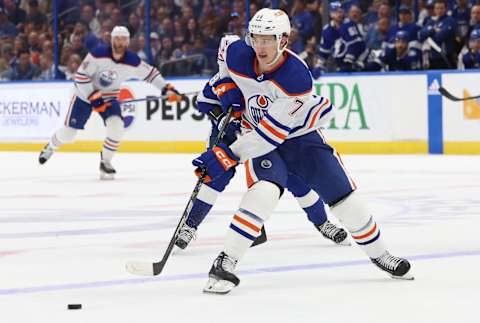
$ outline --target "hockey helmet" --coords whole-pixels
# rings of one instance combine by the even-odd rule
[[[130,38],[130,33],[128,29],[126,27],[122,26],[115,26],[112,31],[111,33],[111,37],[112,39],[115,37],[125,37]]]
[[[289,36],[291,31],[291,24],[288,15],[284,11],[277,9],[263,8],[256,13],[249,22],[247,42],[250,46],[252,44],[251,39],[252,35],[271,35],[275,36],[278,51],[277,56],[271,64],[275,63],[286,47],[287,45],[281,46],[281,41],[283,36]]]

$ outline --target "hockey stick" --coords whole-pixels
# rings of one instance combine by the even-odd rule
[[[160,99],[158,100],[168,99],[169,95],[164,95],[160,96],[146,96],[145,98],[141,98],[128,100],[120,101],[120,104],[134,103],[135,102],[147,101],[151,100],[151,101]],[[179,93],[180,96],[184,96],[193,95],[199,93],[199,91],[190,91],[192,92]]]
[[[451,69],[452,67],[450,62],[443,51],[437,43],[430,37],[429,36],[426,40],[431,47],[440,55],[442,59],[447,65],[448,69]]]
[[[453,101],[462,101],[476,99],[480,98],[480,95],[473,96],[461,98],[455,96],[449,92],[443,87],[439,87],[438,91],[439,91],[441,95]]]
[[[181,227],[184,225],[198,194],[200,189],[204,182],[206,175],[205,170],[202,170],[201,176],[198,180],[189,200],[172,237],[162,259],[158,262],[153,263],[149,262],[129,261],[126,265],[126,270],[132,274],[148,276],[155,276],[160,274],[165,266],[174,246]],[[225,118],[225,122],[223,122],[212,147],[214,147],[219,144],[223,137],[233,112],[232,107],[230,107]]]

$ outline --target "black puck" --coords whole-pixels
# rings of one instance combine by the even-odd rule
[[[82,304],[68,304],[67,308],[70,310],[75,310],[80,309],[82,308]]]

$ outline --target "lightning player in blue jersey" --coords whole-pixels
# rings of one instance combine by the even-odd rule
[[[166,83],[158,70],[141,60],[138,55],[127,49],[130,41],[130,34],[127,28],[123,26],[116,26],[111,32],[111,45],[102,44],[94,48],[85,58],[75,74],[75,82],[74,95],[67,114],[64,127],[57,130],[39,155],[39,163],[43,164],[52,156],[54,152],[66,143],[74,141],[78,130],[82,130],[93,112],[99,113],[106,127],[106,136],[101,154],[100,169],[100,179],[113,179],[116,172],[111,163],[112,158],[119,147],[124,133],[124,123],[118,97],[120,93],[120,85],[125,81],[132,78],[136,78],[152,84],[163,94],[169,94],[169,101],[179,101],[181,97],[171,84]]]
[[[324,237],[338,244],[349,245],[346,231],[336,226],[328,220],[323,201],[316,192],[307,187],[295,174],[289,174],[286,187],[296,198],[299,204],[315,227]],[[241,102],[237,110],[244,109],[244,99],[241,93],[230,78],[219,79],[218,73],[211,79],[197,99],[197,105],[199,110],[207,115],[212,123],[212,129],[209,148],[218,133],[218,127],[225,115],[221,107],[221,102]],[[197,229],[203,221],[215,202],[218,196],[224,189],[234,175],[234,168],[217,180],[211,181],[202,186],[185,223],[182,227],[175,243],[179,248],[184,249],[196,236]],[[237,134],[240,130],[240,120],[236,119],[227,126],[223,142],[228,145],[232,144],[236,139]],[[223,56],[225,48],[232,42],[240,39],[232,35],[222,38],[218,59],[220,64],[224,64]],[[252,185],[255,169],[247,170],[247,185]],[[268,102],[259,97],[255,103],[259,109]],[[258,244],[265,241],[266,236],[260,235],[252,245]],[[268,161],[259,167],[269,167]],[[226,90],[232,85],[232,89]],[[218,98],[217,93],[221,93]],[[236,114],[240,116],[241,112]]]
[[[327,144],[319,128],[332,117],[330,101],[326,98],[313,95],[311,75],[305,63],[294,54],[285,50],[290,32],[289,18],[282,10],[265,9],[257,12],[250,21],[246,41],[239,40],[227,45],[224,54],[224,64],[220,64],[219,79],[230,77],[234,81],[215,94],[223,96],[237,88],[243,94],[245,110],[242,114],[242,133],[232,145],[221,144],[202,154],[193,161],[194,166],[205,169],[211,181],[218,180],[233,170],[240,163],[244,163],[252,179],[248,190],[243,197],[230,225],[224,248],[215,260],[209,273],[209,279],[203,291],[210,293],[227,293],[240,283],[234,272],[236,266],[258,235],[263,224],[270,216],[277,204],[288,181],[288,174],[292,173],[317,192],[330,207],[332,212],[351,233],[353,238],[375,265],[395,278],[411,279],[409,262],[405,259],[393,256],[386,249],[378,226],[369,212],[335,150]],[[242,111],[242,103],[231,101],[227,97],[221,102],[224,109],[230,106]]]

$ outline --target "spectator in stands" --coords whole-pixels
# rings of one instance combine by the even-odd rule
[[[53,56],[49,53],[43,53],[40,57],[40,74],[38,77],[39,80],[54,80],[56,76],[55,73],[55,67],[53,61]],[[60,79],[64,79],[66,75],[64,75],[57,77]]]
[[[5,73],[4,77],[9,80],[32,80],[37,77],[40,73],[40,71],[37,66],[36,66],[30,62],[30,54],[27,50],[23,50],[17,54],[18,59],[18,63],[13,66],[8,70]]]
[[[34,31],[32,31],[28,36],[27,44],[31,55],[31,62],[36,65],[40,65],[40,55],[42,51],[39,41],[38,33]]]
[[[418,25],[413,22],[413,17],[411,9],[408,5],[403,4],[399,6],[398,23],[395,25],[390,27],[389,34],[389,41],[395,41],[397,32],[402,30],[407,32],[409,39],[409,44],[420,48],[418,41],[418,34],[420,29]]]
[[[316,54],[316,49],[317,41],[315,36],[312,36],[307,42],[305,46],[305,50],[304,51],[299,53],[299,57],[303,59],[307,64],[307,65],[311,71],[312,70],[318,65],[318,57]],[[315,74],[314,79],[316,75]]]
[[[341,6],[340,2],[337,1],[330,3],[329,8],[330,22],[324,26],[322,31],[319,49],[319,65],[315,67],[315,73],[319,75],[319,73],[326,71],[332,70],[329,65],[327,61],[331,58],[334,52],[334,46],[337,41],[340,37],[340,27],[342,26],[344,19],[344,12]]]
[[[16,26],[10,21],[9,21],[4,9],[0,7],[0,39],[8,37],[14,37],[16,36],[18,32]]]
[[[112,10],[111,13],[110,18],[112,21],[114,26],[124,25],[125,23],[124,18],[122,14],[121,9],[115,6]]]
[[[154,57],[155,57],[160,50],[161,46],[159,37],[157,33],[155,32],[151,32],[150,35],[150,45],[153,58]]]
[[[84,4],[86,5],[82,6],[80,19],[87,24],[89,28],[93,33],[97,34],[100,32],[101,26],[99,21],[95,14],[94,8],[90,5],[88,4]]]
[[[192,18],[188,21],[187,28],[185,35],[185,41],[191,44],[193,44],[195,41],[199,36],[198,24],[196,20],[193,18]]]
[[[451,16],[454,18],[457,24],[456,29],[456,39],[458,44],[459,44],[458,48],[462,48],[465,41],[468,36],[470,17],[471,6],[468,0],[457,0],[453,8]]]
[[[468,48],[461,52],[459,61],[458,66],[459,69],[467,69],[480,68],[480,29],[475,29],[471,32],[468,44]]]
[[[63,66],[59,67],[60,69],[64,74],[65,75],[65,79],[69,80],[73,80],[76,72],[82,61],[79,55],[77,54],[73,54],[68,57],[68,58],[66,66]]]
[[[406,30],[398,30],[395,36],[394,44],[391,44],[385,48],[380,57],[380,61],[383,63],[384,70],[393,71],[400,71],[417,70],[422,68],[422,58],[421,51],[417,48],[409,48],[410,36]]]
[[[185,35],[184,26],[179,18],[174,23],[174,29],[175,31],[173,39],[174,44],[174,48],[180,48],[184,42],[185,40]]]
[[[0,59],[1,57],[0,64],[0,75],[1,75],[7,70],[11,67],[11,63],[13,62],[14,58],[14,50],[12,44],[8,43],[3,43],[1,46]]]
[[[230,34],[234,34],[240,36],[238,37],[243,37],[244,30],[244,21],[242,21],[240,14],[237,12],[232,12],[231,17],[231,19],[228,26],[228,30],[227,33]]]
[[[291,27],[291,32],[289,37],[288,48],[294,52],[298,54],[304,51],[305,47],[304,43],[302,39],[299,34],[298,30],[294,27]]]
[[[310,11],[306,10],[306,0],[294,0],[293,8],[290,13],[292,27],[296,28],[298,30],[300,41],[301,39],[302,44],[306,42],[306,40],[312,36],[313,34],[314,21]]]
[[[133,38],[139,34],[142,33],[142,23],[140,19],[137,15],[137,14],[133,12],[129,15],[127,27],[129,31]]]
[[[478,3],[471,8],[470,14],[469,29],[468,34],[470,35],[473,30],[475,29],[479,29],[480,27],[480,6]]]
[[[351,4],[350,7],[349,16],[347,20],[346,18],[340,28],[339,33],[341,41],[341,44],[334,54],[339,72],[347,72],[358,71],[364,68],[364,65],[368,55],[368,50],[366,47],[364,37],[363,37],[361,25],[359,21],[361,14],[360,8],[356,5]]]
[[[421,27],[425,26],[428,22],[432,20],[435,15],[434,10],[434,6],[435,0],[423,0],[425,3],[425,8],[419,14],[418,21],[417,19],[417,24]]]
[[[8,17],[8,20],[14,24],[18,30],[22,30],[23,29],[23,25],[26,21],[26,13],[24,9],[19,8],[15,0],[4,0],[4,8],[3,8]]]
[[[372,50],[381,49],[387,46],[388,38],[388,33],[390,26],[390,22],[388,18],[380,18],[377,23],[370,25],[370,26],[365,37],[366,47]]]
[[[83,41],[80,35],[74,34],[72,34],[71,40],[71,44],[73,52],[79,55],[82,59],[88,54],[88,50],[87,49],[84,45]]]
[[[32,23],[35,25],[43,25],[47,24],[47,18],[45,14],[41,12],[39,8],[39,4],[37,0],[29,0],[28,3],[27,10],[26,23]]]
[[[370,29],[370,27],[377,24],[379,20],[379,11],[380,7],[383,3],[383,0],[373,0],[367,11],[367,12],[364,17],[363,21],[367,29]]]
[[[447,69],[456,66],[455,39],[455,30],[456,24],[453,18],[447,15],[447,5],[445,0],[436,0],[434,8],[435,15],[435,19],[428,22],[420,31],[420,41],[424,41],[430,38],[441,48],[442,53],[438,53],[432,45],[429,55],[429,69]],[[448,62],[442,57],[446,56]]]
[[[171,18],[170,17],[166,17],[162,22],[158,32],[161,39],[168,38],[173,38],[175,34],[174,25]]]

